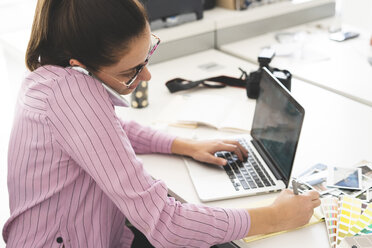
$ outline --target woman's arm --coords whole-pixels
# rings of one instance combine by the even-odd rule
[[[294,195],[292,191],[293,190],[285,189],[272,204],[265,207],[247,209],[251,219],[251,227],[247,235],[250,236],[258,234],[263,234],[291,229],[305,225],[310,219],[313,214],[313,209],[320,205],[319,194],[315,191],[310,191],[302,195]],[[171,145],[171,153],[189,156],[197,160],[222,166],[226,164],[225,159],[214,156],[214,153],[221,150],[234,152],[241,160],[248,155],[246,149],[239,144],[239,142],[230,140],[221,140],[199,141],[188,139],[176,138]]]
[[[134,121],[125,121],[119,118],[118,119],[122,127],[131,143],[134,150],[137,154],[162,153],[171,153],[169,148],[171,144],[175,138],[175,136],[166,133],[152,128],[147,126],[144,126]]]

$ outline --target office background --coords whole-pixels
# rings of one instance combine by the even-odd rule
[[[14,78],[20,78],[18,74],[19,68],[23,68],[24,64],[14,65],[10,66],[8,62],[11,58],[8,56],[13,52],[5,49],[9,48],[0,42],[0,76],[1,80],[0,101],[0,109],[1,113],[0,124],[0,198],[1,202],[0,207],[0,226],[2,227],[9,216],[8,196],[6,183],[7,165],[7,153],[8,139],[11,129],[15,102],[19,86],[21,82],[15,81]],[[0,38],[5,35],[24,30],[29,30],[31,26],[36,2],[35,0],[0,0]],[[347,23],[370,31],[372,36],[372,0],[338,0],[341,4],[342,20]],[[0,242],[0,247],[6,247],[1,237]],[[167,34],[172,35],[172,27]],[[12,70],[17,74],[13,75]],[[164,87],[162,84],[157,87]]]

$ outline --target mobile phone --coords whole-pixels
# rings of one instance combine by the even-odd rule
[[[128,101],[125,98],[112,88],[96,77],[91,73],[87,70],[81,67],[77,66],[71,66],[70,68],[80,72],[89,76],[93,77],[99,81],[107,91],[108,93],[114,97],[113,101],[115,102],[113,103],[119,106],[127,107],[130,105]]]
[[[338,31],[340,32],[336,32],[329,35],[329,39],[340,42],[343,41],[350,39],[355,38],[359,36],[359,33],[352,31]]]

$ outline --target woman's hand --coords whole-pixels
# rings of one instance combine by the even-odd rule
[[[238,141],[232,140],[208,140],[202,141],[192,140],[186,139],[176,138],[173,143],[171,149],[174,154],[184,155],[189,156],[196,160],[207,163],[214,164],[221,166],[223,166],[227,163],[225,159],[214,156],[215,153],[219,151],[227,151],[232,152],[236,154],[240,160],[244,160],[247,156],[248,152]]]
[[[313,213],[314,208],[320,205],[319,193],[315,191],[309,191],[301,195],[294,195],[292,190],[286,189],[285,188],[270,206],[253,209],[247,209],[251,217],[251,228],[248,235],[264,234],[266,233],[275,232],[292,229],[302,226],[308,223]]]
[[[294,195],[292,190],[286,189],[279,196],[274,202],[271,206],[276,213],[278,225],[278,229],[282,230],[286,230],[295,228],[307,224],[313,214],[313,209],[318,206],[319,206],[321,202],[319,198],[319,193],[316,191],[307,191],[306,193],[299,195]]]

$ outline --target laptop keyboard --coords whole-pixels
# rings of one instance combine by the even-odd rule
[[[223,167],[225,171],[229,177],[236,191],[243,190],[267,187],[276,185],[269,175],[260,162],[254,154],[252,150],[245,140],[238,140],[248,151],[248,157],[246,161],[240,161],[236,155],[230,152],[222,151],[215,153],[216,156],[227,159],[227,164]]]

